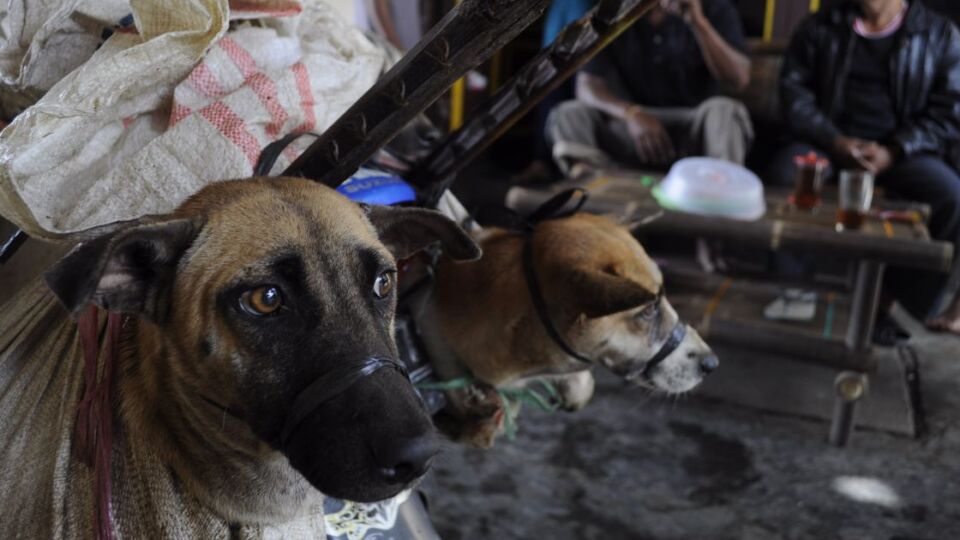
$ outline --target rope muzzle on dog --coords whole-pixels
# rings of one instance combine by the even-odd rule
[[[345,391],[356,382],[363,378],[371,375],[383,368],[391,368],[397,370],[404,378],[409,379],[407,372],[401,362],[395,359],[380,357],[369,357],[359,362],[343,362],[318,377],[299,393],[294,402],[284,424],[280,440],[282,447],[286,447],[293,435],[306,418],[322,405]]]

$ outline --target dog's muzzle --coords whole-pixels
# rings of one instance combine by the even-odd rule
[[[653,369],[673,353],[679,346],[685,338],[687,330],[687,324],[679,319],[667,338],[667,339],[653,357],[648,360],[639,360],[622,366],[618,366],[611,368],[614,373],[628,381],[633,381],[638,379],[649,380]]]
[[[396,370],[407,379],[407,373],[402,363],[395,359],[380,357],[369,357],[359,362],[345,362],[318,377],[298,394],[287,417],[282,431],[280,440],[282,447],[286,447],[299,426],[317,409],[324,404],[342,393],[359,380],[372,374],[383,368],[391,368]]]

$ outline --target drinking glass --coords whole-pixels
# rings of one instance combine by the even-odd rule
[[[810,210],[820,205],[821,201],[821,194],[826,169],[829,161],[812,152],[806,155],[799,155],[794,157],[796,168],[795,189],[790,199],[795,207],[805,210]]]
[[[871,206],[874,187],[874,177],[871,172],[860,170],[843,170],[840,175],[839,186],[839,200],[836,227],[838,231],[859,229],[863,225],[865,217]]]

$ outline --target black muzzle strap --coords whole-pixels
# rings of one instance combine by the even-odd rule
[[[619,369],[613,369],[614,372],[628,381],[632,381],[638,378],[649,380],[650,374],[655,367],[661,363],[675,351],[685,338],[687,330],[687,324],[679,319],[671,331],[667,339],[653,357],[648,360],[639,362],[639,363]]]
[[[281,435],[281,445],[286,446],[292,436],[303,421],[322,405],[343,392],[352,385],[361,379],[370,375],[383,368],[391,368],[396,370],[406,378],[407,373],[401,362],[395,359],[379,357],[369,357],[360,362],[346,362],[321,375],[306,387],[296,398],[286,419]]]

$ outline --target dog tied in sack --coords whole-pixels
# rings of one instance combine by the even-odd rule
[[[61,345],[37,346],[36,336],[0,349],[0,404],[8,417],[0,422],[3,493],[0,497],[0,537],[91,537],[95,529],[127,538],[259,536],[323,537],[322,494],[360,502],[388,499],[414,484],[427,469],[438,448],[438,438],[426,410],[399,363],[393,335],[396,261],[438,241],[448,256],[461,260],[478,258],[479,247],[452,221],[431,210],[358,205],[325,187],[303,179],[271,178],[217,183],[203,189],[171,214],[141,220],[79,245],[45,275],[48,285],[71,314],[87,313],[89,303],[124,316],[119,324],[111,410],[115,424],[110,452],[109,528],[95,518],[101,479],[74,455],[77,444],[73,432],[83,385],[80,344],[67,314],[38,289],[25,294],[63,324],[44,326],[45,333],[58,335]],[[43,357],[23,357],[31,348]],[[4,324],[17,325],[6,313]]]
[[[694,389],[720,362],[696,331],[683,322],[665,296],[661,272],[626,226],[622,226],[605,217],[582,213],[574,213],[557,217],[545,216],[528,225],[528,230],[520,232],[494,228],[484,230],[477,235],[484,252],[482,260],[461,265],[440,261],[426,326],[435,324],[442,351],[435,366],[443,379],[465,377],[480,383],[448,392],[450,417],[442,425],[445,431],[464,442],[489,448],[512,412],[504,409],[504,391],[518,390],[545,379],[556,386],[555,406],[565,410],[577,410],[585,405],[593,395],[594,381],[589,369],[595,366],[606,368],[633,384],[674,395]]]

